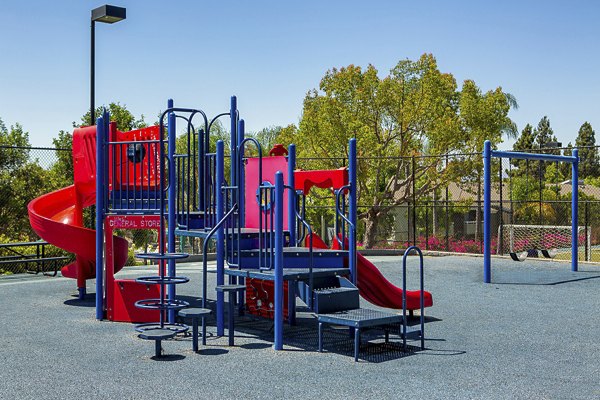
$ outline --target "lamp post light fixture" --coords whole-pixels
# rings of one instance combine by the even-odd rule
[[[549,142],[544,143],[540,146],[543,148],[562,148],[562,142],[555,141],[551,141]]]
[[[95,23],[98,22],[112,24],[120,21],[126,19],[126,8],[109,5],[103,5],[103,6],[96,8],[91,11],[91,53],[90,76],[90,125],[95,125]]]

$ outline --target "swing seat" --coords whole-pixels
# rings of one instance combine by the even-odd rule
[[[552,259],[556,257],[557,253],[557,250],[555,249],[542,249],[541,251],[542,255],[546,258]]]
[[[524,252],[517,253],[511,252],[510,255],[513,260],[516,261],[522,262],[523,261],[527,258],[528,254],[528,251],[524,251]]]

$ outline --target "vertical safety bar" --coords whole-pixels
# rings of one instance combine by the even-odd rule
[[[277,171],[275,175],[275,200],[274,204],[275,210],[275,258],[274,262],[275,266],[274,293],[275,291],[274,300],[274,350],[283,350],[283,307],[284,303],[283,260],[283,201],[284,181],[282,171]]]
[[[224,145],[222,140],[218,140],[216,147],[216,180],[215,184],[216,206],[216,222],[222,221],[224,215],[224,199],[222,187],[224,180]],[[224,235],[223,226],[218,228],[216,235],[216,248],[217,270],[217,285],[224,285],[224,264],[225,260],[224,247]],[[217,336],[224,336],[224,292],[217,292]]]
[[[198,172],[198,205],[197,203],[198,210],[204,210],[204,189],[205,183],[204,168],[205,160],[204,137],[204,130],[200,129],[198,132],[198,166],[197,164]],[[205,217],[203,215],[204,221],[206,221]]]
[[[292,192],[288,197],[288,227],[290,238],[290,246],[296,246],[296,205],[295,186],[294,172],[296,167],[296,146],[292,143],[288,148],[288,184],[290,187]]]
[[[348,211],[350,223],[349,230],[349,267],[351,274],[353,284],[357,284],[356,252],[356,229],[357,207],[357,174],[356,167],[357,169],[356,146],[356,137],[349,140],[349,187],[350,185],[349,194],[349,209]]]
[[[231,134],[230,149],[230,163],[231,167],[230,174],[230,185],[235,186],[239,183],[235,181],[237,174],[236,158],[238,140],[237,137],[237,100],[236,96],[231,96],[230,119]]]
[[[103,116],[97,119],[96,132],[96,222],[96,319],[102,320],[104,315],[103,304],[103,273],[104,233],[103,229],[104,211],[104,184],[103,180],[104,174],[104,152],[103,154],[105,133],[104,127],[105,127]]]
[[[244,142],[245,136],[245,123],[243,119],[240,119],[238,125],[238,142],[236,146],[238,146],[238,161],[237,163],[238,179],[234,186],[237,186],[238,217],[239,224],[236,226],[240,228],[245,226],[245,195],[244,160],[244,146],[239,146]],[[239,255],[239,248],[238,253]]]
[[[177,187],[176,176],[175,153],[176,131],[176,114],[172,112],[168,114],[168,199],[168,218],[167,222],[168,236],[168,252],[172,253],[175,252],[175,229],[176,223],[175,219],[176,207],[176,193]],[[168,272],[169,276],[176,276],[175,259],[169,259],[168,264]],[[171,301],[175,299],[176,293],[175,284],[168,285],[168,299]],[[175,311],[173,308],[169,313],[168,319],[170,323],[175,323]]]

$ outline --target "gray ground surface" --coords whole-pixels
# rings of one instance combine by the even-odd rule
[[[313,318],[304,314],[298,327],[285,329],[286,351],[274,352],[270,345],[270,324],[243,318],[238,320],[235,347],[228,347],[226,338],[217,338],[211,322],[208,345],[197,354],[191,352],[191,338],[182,338],[164,343],[165,352],[174,355],[163,361],[153,361],[154,343],[138,339],[131,324],[95,321],[92,300],[81,303],[75,299],[75,281],[59,278],[20,276],[0,278],[1,329],[0,338],[0,399],[95,399],[204,398],[208,399],[259,398],[335,398],[392,399],[404,398],[457,399],[524,398],[547,399],[600,399],[600,266],[582,265],[580,273],[570,273],[568,264],[536,261],[517,263],[506,260],[494,260],[493,278],[496,284],[482,284],[481,257],[426,257],[426,289],[433,293],[434,307],[427,309],[426,342],[427,350],[404,353],[397,344],[385,347],[374,337],[368,337],[374,344],[363,343],[360,362],[353,363],[351,341],[344,330],[328,330],[324,354],[316,352],[316,331]],[[193,299],[200,295],[199,264],[179,265],[180,274],[190,276],[191,282],[180,287],[180,293]],[[400,284],[401,257],[369,257],[393,283]],[[118,275],[130,277],[149,270],[131,269]],[[213,288],[214,274],[209,274],[209,283]]]

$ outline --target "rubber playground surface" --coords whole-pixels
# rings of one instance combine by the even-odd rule
[[[227,337],[215,337],[214,321],[209,321],[207,345],[194,354],[189,336],[163,342],[163,348],[170,357],[153,361],[154,343],[138,339],[131,324],[95,321],[92,281],[88,282],[88,301],[77,301],[75,283],[72,279],[22,275],[0,277],[1,328],[0,333],[0,399],[107,399],[191,398],[214,399],[264,398],[390,399],[407,398],[450,399],[530,398],[535,399],[600,399],[600,265],[582,264],[578,273],[571,273],[569,263],[535,260],[518,263],[505,259],[492,259],[492,284],[482,284],[482,257],[425,257],[425,288],[433,294],[434,306],[426,310],[426,350],[418,351],[415,343],[405,351],[395,335],[391,335],[391,343],[385,344],[377,331],[363,335],[359,362],[355,363],[352,356],[353,342],[346,329],[326,329],[323,353],[317,353],[317,331],[314,317],[307,313],[300,314],[297,327],[284,327],[284,351],[272,351],[272,323],[245,317],[236,317],[235,347],[227,347]],[[201,286],[200,263],[178,264],[178,274],[188,276],[191,282],[178,287],[178,294],[197,306]],[[401,256],[369,257],[394,284],[401,284]],[[120,277],[133,277],[155,271],[155,267],[134,267],[119,272]],[[417,288],[417,258],[409,258],[409,288]],[[209,292],[215,299],[213,273],[209,277]],[[361,300],[363,307],[376,308]]]

